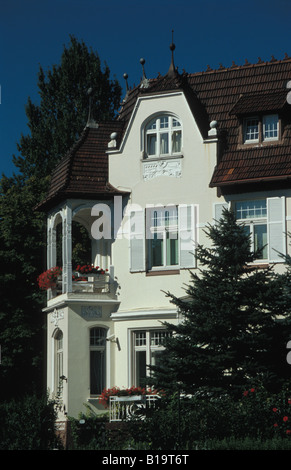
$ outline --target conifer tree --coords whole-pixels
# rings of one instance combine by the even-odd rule
[[[207,391],[213,393],[230,392],[235,394],[248,385],[252,386],[258,382],[271,389],[279,388],[290,374],[286,361],[286,339],[290,333],[288,322],[289,314],[282,309],[283,290],[282,279],[274,274],[272,267],[258,268],[252,263],[258,255],[250,250],[250,240],[243,227],[238,224],[232,211],[224,211],[222,218],[218,223],[209,226],[206,232],[211,243],[211,247],[198,246],[196,252],[199,269],[192,271],[185,298],[178,298],[170,293],[166,294],[179,311],[182,319],[178,325],[166,323],[167,328],[172,332],[171,337],[165,340],[165,347],[159,367],[153,367],[153,378],[156,386],[173,389],[177,383],[187,393]]]

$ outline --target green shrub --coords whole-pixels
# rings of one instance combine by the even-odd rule
[[[213,441],[220,442],[231,439],[238,440],[249,440],[249,442],[260,442],[284,439],[291,442],[291,396],[287,388],[278,394],[272,395],[262,388],[257,387],[245,391],[240,399],[234,399],[228,395],[223,395],[219,397],[203,396],[189,398],[184,396],[179,399],[177,395],[160,399],[155,409],[144,421],[132,420],[129,427],[129,438],[131,442],[142,443],[152,449],[159,449],[196,448],[197,444]]]
[[[47,396],[39,398],[34,395],[25,397],[20,400],[15,400],[0,404],[0,450],[49,450],[62,447],[56,436],[55,429],[55,424],[56,416],[53,402],[48,401]]]
[[[100,415],[95,415],[90,409],[87,414],[81,413],[77,419],[73,418],[70,418],[70,428],[71,434],[72,446],[74,450],[101,450],[106,448],[107,444],[106,435],[106,431],[105,427],[108,420],[108,414]]]

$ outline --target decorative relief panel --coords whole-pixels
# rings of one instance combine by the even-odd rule
[[[100,318],[102,317],[102,307],[100,306],[82,306],[81,309],[81,314],[82,318],[89,320],[91,319]]]
[[[54,310],[51,315],[51,323],[54,323],[56,327],[57,326],[58,326],[59,319],[60,320],[64,318],[64,310],[62,309],[54,309]]]
[[[181,177],[181,159],[173,159],[169,160],[147,161],[143,161],[143,177],[145,181],[152,179],[156,177],[162,176],[177,177],[175,178]]]

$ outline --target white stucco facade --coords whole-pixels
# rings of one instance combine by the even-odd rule
[[[190,217],[188,253],[195,250],[195,245],[208,243],[204,231],[207,224],[211,224],[220,212],[222,204],[228,205],[240,201],[266,200],[267,214],[263,225],[267,227],[268,246],[273,245],[282,252],[288,249],[285,235],[291,228],[290,189],[238,193],[219,196],[217,189],[208,187],[217,162],[219,134],[214,123],[210,128],[208,138],[203,138],[183,91],[142,96],[138,98],[119,148],[108,147],[109,183],[119,190],[130,193],[128,197],[117,196],[101,204],[108,203],[112,216],[111,236],[115,228],[115,239],[103,241],[95,239],[92,230],[96,214],[92,208],[102,201],[94,200],[67,200],[49,213],[48,260],[49,267],[54,265],[54,239],[53,232],[55,219],[69,225],[71,220],[79,220],[90,232],[92,239],[92,262],[108,270],[111,286],[109,292],[78,292],[67,282],[69,288],[53,298],[49,297],[46,309],[48,316],[47,349],[47,385],[52,395],[57,393],[56,372],[56,358],[61,356],[62,384],[60,416],[76,416],[85,410],[84,404],[92,406],[94,410],[103,411],[102,406],[98,402],[98,393],[92,393],[90,386],[90,361],[96,351],[104,356],[103,387],[130,387],[137,384],[138,368],[157,354],[159,344],[151,342],[153,332],[163,330],[162,321],[179,322],[179,315],[164,293],[168,291],[178,297],[185,295],[184,287],[190,280],[189,269],[196,269],[193,254],[192,263],[186,252],[182,254],[180,237],[176,249],[178,262],[171,265],[155,266],[149,265],[149,244],[144,238],[133,248],[131,238],[131,210],[143,221],[141,226],[144,236],[146,225],[146,208],[174,206],[178,208],[178,226],[182,208],[188,207]],[[181,145],[178,152],[153,157],[147,154],[146,141],[146,126],[154,117],[169,116],[179,121],[181,133]],[[68,281],[72,273],[70,229],[66,234],[63,244],[65,271]],[[90,346],[90,331],[105,332],[104,341]],[[264,262],[275,261],[279,270],[282,266],[274,252],[270,252]],[[62,342],[56,352],[56,333],[62,331]]]

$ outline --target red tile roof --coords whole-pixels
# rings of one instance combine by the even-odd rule
[[[39,210],[46,210],[61,201],[70,198],[104,199],[119,194],[125,194],[108,183],[108,156],[106,152],[108,149],[108,144],[111,139],[110,137],[113,132],[118,132],[119,138],[121,137],[123,128],[123,122],[119,121],[111,122],[101,122],[97,125],[87,125],[79,139],[57,166],[52,174],[49,190],[45,199],[38,207]]]
[[[210,187],[221,187],[261,181],[270,181],[291,178],[291,106],[286,103],[287,93],[286,84],[291,78],[291,59],[287,57],[283,60],[264,62],[260,60],[257,64],[233,65],[229,68],[220,67],[217,71],[209,69],[204,72],[189,74],[170,73],[147,81],[147,87],[141,84],[128,92],[123,103],[117,120],[110,122],[100,122],[98,127],[87,126],[79,140],[58,165],[52,175],[50,188],[47,197],[38,207],[44,211],[60,200],[77,197],[90,198],[106,198],[120,192],[108,183],[108,158],[106,152],[111,133],[118,132],[118,146],[125,131],[138,97],[146,94],[165,93],[171,91],[183,90],[203,137],[207,138],[210,122],[214,120],[218,122],[218,127],[221,144],[219,158],[210,183]],[[269,145],[244,146],[239,144],[239,126],[242,115],[251,113],[276,112],[283,118],[282,139]]]
[[[217,71],[209,69],[204,72],[189,74],[184,73],[171,80],[166,77],[159,77],[149,81],[149,88],[145,89],[137,87],[130,92],[121,110],[119,119],[128,121],[137,98],[144,93],[154,93],[180,89],[184,91],[204,138],[206,137],[210,122],[214,120],[218,122],[218,126],[222,142],[222,150],[210,183],[211,187],[271,180],[291,178],[291,106],[286,103],[287,94],[286,85],[291,78],[291,59],[287,57],[281,61],[273,59],[269,62],[260,61],[256,64],[247,63],[241,66],[233,65],[229,68],[220,67]],[[276,112],[283,117],[283,126],[282,141],[268,145],[260,146],[239,146],[239,127],[241,115],[251,113]]]

